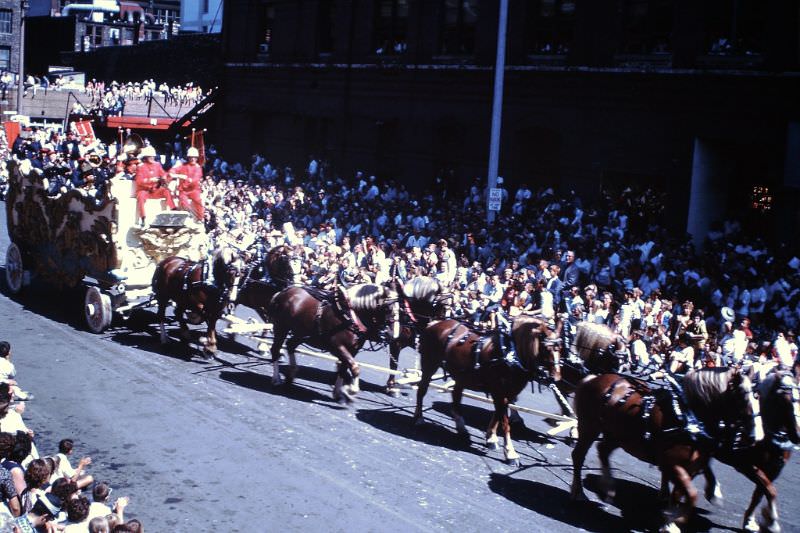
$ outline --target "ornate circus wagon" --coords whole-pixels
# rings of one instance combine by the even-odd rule
[[[6,200],[7,226],[11,243],[7,249],[5,278],[9,292],[16,295],[35,279],[59,289],[85,287],[84,313],[88,329],[98,334],[109,326],[115,312],[126,318],[132,309],[150,305],[152,275],[159,261],[173,254],[198,261],[204,254],[207,240],[203,225],[195,222],[189,213],[181,211],[163,211],[162,200],[149,200],[146,207],[148,224],[143,228],[135,224],[136,200],[133,196],[133,181],[113,179],[108,196],[100,201],[76,189],[54,196],[48,196],[41,170],[32,167],[25,161],[19,163],[9,160],[9,187]]]

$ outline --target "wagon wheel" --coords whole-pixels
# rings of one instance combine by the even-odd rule
[[[18,294],[22,289],[23,285],[24,271],[21,251],[15,243],[11,243],[7,249],[5,265],[5,277],[7,286],[11,294]]]
[[[104,293],[97,287],[92,286],[87,289],[85,300],[84,312],[87,326],[90,331],[94,333],[100,333],[110,325],[113,315],[110,297]]]

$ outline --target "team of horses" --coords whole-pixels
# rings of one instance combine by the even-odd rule
[[[670,391],[619,371],[619,363],[627,342],[603,325],[579,323],[571,346],[563,346],[563,317],[549,320],[533,316],[516,316],[509,332],[480,331],[470,324],[447,317],[447,291],[433,278],[415,278],[404,285],[395,279],[383,286],[369,283],[326,290],[295,284],[290,247],[278,246],[269,251],[264,262],[247,262],[232,248],[217,249],[208,262],[195,262],[173,256],[159,263],[152,281],[163,343],[167,340],[164,326],[166,306],[172,301],[183,335],[187,318],[206,322],[205,353],[213,354],[216,349],[216,322],[235,305],[248,306],[273,327],[272,357],[274,385],[293,382],[297,372],[295,350],[303,343],[333,354],[339,360],[333,398],[351,403],[359,389],[360,369],[355,357],[368,340],[389,347],[391,369],[397,369],[400,350],[405,347],[418,348],[421,370],[413,422],[423,424],[423,401],[435,372],[441,369],[454,380],[451,410],[458,434],[468,434],[460,408],[465,388],[489,394],[495,407],[485,435],[487,450],[498,448],[498,426],[504,435],[503,452],[508,465],[519,466],[519,457],[511,440],[509,406],[529,382],[538,381],[554,389],[564,412],[577,416],[577,440],[572,454],[574,470],[570,497],[585,500],[581,474],[586,454],[596,440],[602,470],[601,495],[614,497],[609,456],[618,447],[642,461],[658,466],[662,475],[661,495],[669,502],[662,531],[676,531],[690,519],[698,498],[692,479],[700,474],[706,478],[706,499],[717,502],[722,495],[710,465],[712,458],[730,465],[757,485],[742,522],[747,531],[778,531],[777,493],[773,483],[789,458],[792,445],[800,443],[800,397],[794,375],[776,370],[755,383],[740,369],[706,369],[689,372],[683,380],[685,401],[711,435],[703,439],[684,430],[684,419],[676,408]],[[284,344],[289,356],[289,368],[282,375],[279,364]],[[397,391],[393,373],[385,386],[389,394]],[[767,501],[759,518],[754,511],[763,496]],[[574,394],[574,410],[564,398]]]

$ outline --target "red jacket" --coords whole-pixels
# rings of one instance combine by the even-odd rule
[[[148,163],[144,162],[138,166],[135,178],[137,192],[142,190],[152,192],[159,187],[163,180],[152,180],[152,178],[165,178],[166,174],[161,164],[157,162]]]
[[[191,192],[200,191],[203,172],[202,167],[196,163],[185,163],[172,168],[170,172],[173,174],[184,175],[186,179],[180,179],[178,183],[178,189],[182,192]]]

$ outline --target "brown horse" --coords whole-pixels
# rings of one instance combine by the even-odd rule
[[[437,279],[426,276],[414,277],[402,286],[396,278],[388,285],[401,295],[402,301],[400,328],[396,335],[392,335],[389,342],[389,369],[397,371],[399,364],[399,355],[402,349],[407,347],[416,349],[416,344],[420,334],[424,331],[431,320],[444,318],[448,307],[452,302],[452,295],[447,292]],[[393,396],[398,394],[395,374],[390,374],[385,387],[387,393]]]
[[[723,443],[714,453],[715,458],[731,466],[751,480],[756,486],[749,505],[745,511],[742,528],[747,531],[758,531],[762,529],[772,532],[779,531],[777,504],[777,490],[774,483],[791,454],[792,445],[800,443],[800,397],[797,383],[792,374],[786,371],[769,373],[755,388],[758,395],[759,409],[764,438],[760,439],[756,436],[756,442],[750,446],[736,447]],[[720,427],[714,423],[720,421],[717,413],[712,410],[697,409],[697,405],[704,405],[702,399],[706,394],[703,388],[695,385],[701,375],[717,369],[709,369],[687,374],[684,384],[687,399],[707,428]],[[705,471],[707,498],[720,500],[722,496],[712,469],[708,467]],[[762,497],[767,498],[767,504],[763,507],[761,520],[755,519],[755,510]],[[662,479],[662,491],[666,491],[666,480]],[[731,427],[731,423],[724,423],[725,427]]]
[[[172,256],[161,261],[156,268],[152,282],[153,293],[158,305],[158,315],[161,343],[165,344],[168,340],[165,328],[165,310],[171,300],[175,303],[175,316],[180,323],[181,335],[185,338],[187,330],[185,312],[191,312],[201,317],[207,323],[204,352],[207,356],[216,352],[216,323],[230,301],[231,291],[236,289],[244,265],[238,255],[230,248],[225,247],[214,251],[210,267],[214,283],[206,283],[203,278],[203,262],[191,261],[180,257]]]
[[[519,317],[515,320],[513,328],[527,331],[523,339],[517,343],[525,348],[519,350],[517,362],[510,362],[506,358],[499,333],[482,336],[457,320],[447,319],[432,323],[423,333],[420,340],[422,375],[418,387],[417,401],[414,420],[417,425],[422,423],[422,403],[434,373],[441,367],[451,374],[455,382],[452,392],[452,414],[458,433],[466,435],[467,431],[460,410],[462,395],[465,388],[491,394],[495,409],[486,436],[487,447],[494,450],[497,446],[497,427],[500,422],[504,435],[504,451],[506,462],[513,466],[519,465],[519,457],[511,442],[508,406],[531,380],[535,378],[540,367],[551,365],[554,358],[551,352],[561,345],[547,327],[546,322],[534,318]]]
[[[627,344],[621,335],[615,333],[606,325],[582,321],[577,324],[576,333],[568,349],[572,357],[556,360],[552,370],[550,387],[563,414],[569,416],[575,416],[574,411],[566,398],[575,392],[578,386],[593,373],[598,374],[615,372],[619,369],[627,355]],[[556,328],[560,333],[565,315],[557,315]],[[574,437],[576,431],[571,431]]]
[[[269,303],[276,294],[285,288],[291,283],[294,274],[292,270],[291,262],[292,248],[285,245],[280,245],[272,248],[267,254],[263,264],[268,274],[268,279],[260,280],[262,265],[252,265],[247,275],[243,276],[234,300],[234,305],[242,305],[256,311],[264,322],[270,322],[268,313]]]
[[[706,467],[710,457],[709,453],[681,431],[683,424],[671,407],[671,398],[666,390],[651,390],[644,382],[617,374],[605,374],[589,379],[579,386],[575,395],[575,408],[578,418],[578,441],[572,453],[574,470],[571,492],[573,499],[586,499],[582,486],[581,473],[586,454],[593,443],[602,433],[603,439],[597,446],[602,469],[602,487],[606,497],[613,497],[609,456],[619,446],[636,458],[659,467],[664,477],[675,484],[671,500],[676,512],[674,519],[665,524],[661,531],[676,531],[679,523],[684,522],[696,504],[697,492],[692,483],[692,478]],[[714,389],[704,401],[718,403],[729,413],[742,414],[748,407],[746,379],[738,373],[724,390]]]
[[[358,390],[359,365],[354,359],[367,339],[382,342],[388,324],[390,332],[399,318],[399,301],[396,293],[382,286],[371,284],[359,284],[337,293],[304,287],[289,287],[278,293],[269,304],[269,315],[272,319],[274,339],[271,349],[273,366],[273,384],[279,385],[282,381],[278,365],[282,347],[285,340],[291,366],[285,376],[291,383],[297,371],[295,351],[300,344],[305,344],[331,353],[339,359],[338,373],[333,395],[335,400],[351,401]]]

